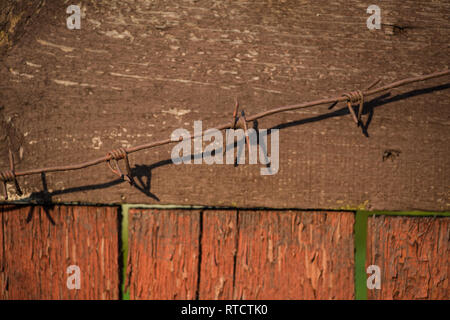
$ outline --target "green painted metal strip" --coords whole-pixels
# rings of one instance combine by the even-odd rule
[[[356,211],[354,238],[355,246],[355,300],[367,300],[367,293],[366,276],[365,267],[366,255],[367,233],[368,212]]]
[[[369,212],[365,211],[361,211],[359,212],[364,212],[368,214],[369,215],[374,215],[378,216],[382,215],[395,216],[414,216],[431,217],[435,217],[433,216],[440,217],[450,217],[450,212],[432,212],[414,211],[410,211],[406,212],[402,211],[371,211]]]

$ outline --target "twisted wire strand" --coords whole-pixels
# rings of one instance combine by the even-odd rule
[[[289,111],[313,107],[321,105],[333,103],[346,102],[353,119],[358,125],[360,122],[365,97],[371,96],[382,92],[409,84],[450,75],[449,69],[434,73],[403,79],[371,90],[380,80],[377,80],[364,90],[353,91],[340,96],[280,107],[264,111],[248,117],[242,112],[240,118],[238,115],[239,104],[237,99],[233,116],[233,123],[217,126],[216,129],[221,130],[232,128],[236,128],[240,119],[244,122],[243,127],[246,131],[247,122],[253,121],[279,113]],[[128,158],[128,154],[155,147],[175,143],[182,140],[181,136],[180,139],[167,139],[140,145],[128,148],[121,148],[108,152],[106,156],[81,163],[68,165],[33,169],[21,171],[15,171],[13,161],[11,164],[11,170],[0,171],[0,181],[3,181],[7,200],[6,183],[13,181],[16,187],[16,192],[21,193],[16,177],[54,172],[78,170],[100,164],[106,162],[110,168],[114,173],[132,184],[133,182]],[[124,159],[126,166],[127,174],[123,174],[120,168],[118,161]],[[351,104],[360,103],[358,115],[355,114]],[[203,135],[204,131],[199,134],[193,136],[189,139],[193,139]],[[116,168],[111,167],[111,160],[114,160]]]
[[[123,148],[119,148],[111,151],[107,153],[108,160],[106,160],[107,165],[111,171],[122,179],[123,179],[132,184],[133,178],[132,180],[131,169],[129,163],[127,150]],[[121,169],[118,161],[123,159],[125,159],[126,168],[127,174],[124,174]],[[112,159],[115,163],[115,169],[111,164]]]

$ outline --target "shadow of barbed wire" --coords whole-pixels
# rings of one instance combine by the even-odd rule
[[[105,189],[124,183],[125,181],[119,178],[103,183],[80,186],[48,192],[45,174],[41,174],[41,178],[43,186],[43,191],[32,193],[28,199],[24,199],[21,201],[28,201],[32,204],[42,205],[46,214],[50,221],[55,224],[49,213],[53,206],[52,197],[60,195],[96,190]],[[446,90],[450,88],[450,83],[447,84],[412,90],[404,93],[393,96],[388,93],[379,96],[366,102],[362,114],[366,118],[360,126],[360,129],[365,136],[369,138],[369,128],[375,113],[376,109],[394,102],[400,101],[409,98],[438,91]],[[173,164],[172,159],[164,159],[150,165],[140,164],[134,165],[131,170],[135,182],[131,188],[140,192],[152,199],[159,202],[160,198],[151,191],[152,172],[156,169],[164,166]],[[345,106],[337,110],[312,117],[279,124],[268,129],[267,135],[271,135],[271,130],[275,129],[282,130],[289,128],[322,121],[329,119],[348,116],[350,115],[349,109]],[[192,154],[191,156],[180,158],[185,160],[190,158],[192,160],[201,154]],[[253,128],[257,131],[259,127],[258,121],[253,121]],[[224,152],[223,148],[217,148],[216,152]],[[33,216],[32,208],[29,215]],[[236,147],[237,141],[232,143]],[[256,144],[261,145],[258,139]],[[8,204],[14,202],[4,202]],[[237,165],[237,159],[234,164]]]
[[[41,181],[43,186],[43,190],[39,192],[34,194],[35,199],[38,199],[39,204],[41,205],[46,216],[52,225],[56,225],[54,220],[50,214],[50,211],[54,209],[54,204],[51,197],[50,193],[48,190],[47,182],[45,173],[41,173]],[[31,206],[27,217],[26,222],[29,223],[33,217],[35,210],[35,206]],[[41,213],[39,210],[39,219],[41,222]]]
[[[390,103],[425,94],[448,89],[450,88],[450,83],[448,84],[413,90],[400,94],[392,96],[390,93],[386,93],[375,98],[365,102],[362,114],[367,117],[364,123],[360,127],[363,133],[367,138],[369,136],[368,130],[374,116],[374,111],[378,108]],[[282,130],[287,128],[306,124],[349,115],[350,113],[346,106],[332,112],[326,113],[313,117],[293,121],[288,123],[284,123],[274,126],[269,129],[278,129]]]
[[[46,178],[45,173],[41,173],[41,179],[43,190],[38,192],[32,193],[28,199],[30,203],[23,203],[5,202],[9,206],[1,208],[3,212],[13,211],[21,207],[29,207],[29,209],[26,220],[25,220],[27,224],[30,223],[36,211],[38,212],[40,224],[42,220],[41,211],[35,207],[37,206],[41,206],[47,218],[52,225],[56,225],[54,220],[50,213],[54,209],[55,205],[52,201],[51,193],[48,190]]]

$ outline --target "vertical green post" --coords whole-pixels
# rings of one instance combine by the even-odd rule
[[[355,289],[355,300],[367,300],[367,293],[366,276],[365,267],[366,255],[367,233],[367,228],[368,212],[358,211],[356,212],[355,227]]]

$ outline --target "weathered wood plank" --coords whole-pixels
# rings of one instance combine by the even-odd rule
[[[181,299],[196,299],[198,282],[200,221],[200,213],[196,211],[136,209],[129,209],[129,245],[128,280],[131,299],[160,299],[164,300]]]
[[[366,26],[368,3],[359,0],[326,2],[230,1],[218,3],[212,7],[210,1],[137,2],[133,0],[83,3],[82,30],[67,30],[65,4],[49,0],[35,21],[39,27],[32,28],[3,58],[0,67],[0,98],[3,107],[0,111],[0,139],[0,150],[12,147],[16,155],[18,170],[78,162],[99,157],[113,149],[169,138],[173,130],[182,127],[192,131],[193,120],[204,120],[204,129],[230,121],[236,95],[248,115],[277,106],[307,101],[363,87],[379,77],[384,84],[397,79],[449,68],[448,1],[427,2],[396,0],[380,4],[383,23],[410,27],[401,32],[392,32],[392,27],[384,25],[381,30],[369,31]],[[104,166],[73,172],[49,174],[47,178],[52,200],[118,203],[196,204],[245,207],[352,208],[403,210],[450,210],[448,187],[450,167],[448,123],[450,94],[448,78],[393,91],[394,96],[381,98],[367,104],[364,119],[371,118],[367,138],[354,126],[344,104],[329,112],[325,107],[291,112],[261,120],[258,128],[280,127],[280,170],[275,176],[260,176],[260,165],[234,167],[223,165],[173,165],[170,161],[170,148],[161,148],[131,155],[134,174],[144,181],[142,189],[132,188],[120,181]],[[26,196],[39,197],[42,185],[38,175],[19,179]],[[390,149],[400,150],[399,156],[382,161]],[[6,153],[0,153],[0,168],[8,168]]]
[[[117,207],[57,206],[50,208],[48,217],[42,207],[20,206],[5,205],[0,207],[0,230],[1,234],[0,267],[0,299],[118,299],[119,293],[118,246],[118,226]],[[67,268],[73,264],[80,268],[81,289],[68,290],[67,279],[72,274],[67,274]]]
[[[237,252],[235,283],[233,299],[354,299],[354,273],[353,260],[354,254],[353,233],[354,215],[349,213],[328,212],[244,212],[239,213],[239,240]]]
[[[218,210],[211,211],[203,211],[203,218],[201,263],[199,287],[199,299],[232,299],[233,295],[235,269],[236,267],[237,241],[238,237],[237,212],[233,210],[222,211]]]
[[[446,300],[450,299],[449,284],[450,240],[450,217],[408,217],[374,216],[368,219],[368,233],[366,267],[370,265],[378,265],[381,270],[381,289],[368,290],[368,298],[373,299],[439,299]]]

